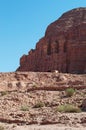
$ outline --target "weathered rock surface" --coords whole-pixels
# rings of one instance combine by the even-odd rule
[[[86,111],[86,99],[84,99],[82,103],[82,110]]]
[[[14,73],[10,72],[12,73],[0,73],[0,91],[26,91],[30,92],[28,91],[39,90],[47,90],[56,91],[54,90],[62,91],[69,87],[72,87],[76,89],[85,89],[86,87],[86,74],[80,75],[75,74],[71,74],[63,73],[65,74],[53,72],[49,73],[50,72],[12,72]]]
[[[61,113],[57,111],[57,107],[60,105],[67,104],[71,104],[77,107],[81,107],[83,100],[86,99],[86,74],[81,75],[73,74],[67,74],[52,72],[53,73],[45,72],[16,72],[12,73],[0,73],[0,122],[2,123],[6,123],[6,127],[5,125],[6,130],[18,130],[22,129],[24,130],[26,124],[27,125],[31,125],[31,124],[35,125],[39,125],[41,130],[41,125],[48,125],[52,124],[52,127],[56,126],[62,126],[67,127],[72,130],[73,127],[77,128],[77,130],[79,130],[78,128],[82,129],[81,128],[85,129],[86,127],[86,112],[76,113]],[[72,87],[77,89],[72,97],[67,97],[65,91],[68,87]],[[31,130],[30,127],[26,126],[28,130],[30,129]],[[50,128],[49,127],[45,129],[47,130]],[[8,124],[12,125],[12,127],[8,125]],[[19,124],[22,127],[18,127]],[[33,130],[35,126],[32,126]],[[64,130],[67,128],[63,129]],[[37,129],[38,130],[38,126]]]
[[[50,71],[57,70],[60,72],[79,73],[86,73],[86,8],[76,8],[78,9],[74,9],[68,12],[63,14],[59,19],[49,25],[45,33],[45,35],[36,45],[36,49],[34,50],[32,49],[29,53],[28,55],[23,55],[20,60],[20,67],[16,70],[19,71]]]

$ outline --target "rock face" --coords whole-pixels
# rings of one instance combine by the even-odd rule
[[[85,130],[86,130],[86,112],[83,112],[84,111],[86,110],[86,74],[82,75],[61,73],[51,72],[52,73],[44,72],[12,72],[10,73],[0,73],[0,130],[1,130],[1,122],[4,123],[8,125],[9,124],[13,125],[14,126],[10,128],[6,127],[4,130],[25,130],[24,128],[16,129],[15,128],[15,126],[30,126],[30,129],[28,127],[26,130],[35,130],[37,128],[31,129],[31,126],[33,126],[37,125],[38,127],[42,125],[48,125],[50,126],[56,124],[56,130],[58,129],[59,125],[65,127],[70,127],[70,125],[73,129],[67,128],[63,129],[66,130],[77,130],[78,126],[80,129],[78,130]],[[75,113],[77,112],[72,111],[74,109],[65,109],[71,111],[64,112],[59,112],[57,108],[62,105],[67,105],[71,104],[76,108],[82,108],[83,111],[80,113]],[[72,96],[73,97],[68,97],[65,90],[66,90],[71,87],[77,90],[75,92]],[[37,130],[45,130],[49,130],[51,129],[46,128],[40,129],[42,128],[38,128]],[[51,130],[53,130],[54,130],[52,126]],[[85,127],[83,129],[80,127]],[[73,128],[73,127],[77,127],[76,128]],[[60,127],[59,130],[61,130]]]
[[[58,70],[59,72],[76,73],[86,73],[86,8],[76,8],[78,9],[74,9],[65,13],[57,20],[49,25],[45,33],[45,36],[41,39],[39,41],[36,45],[36,49],[34,50],[32,49],[29,53],[28,55],[23,55],[20,60],[20,67],[16,70],[19,71],[40,71],[44,72],[45,71],[49,72],[54,70]]]
[[[86,99],[84,99],[82,103],[82,110],[85,111],[86,111]]]

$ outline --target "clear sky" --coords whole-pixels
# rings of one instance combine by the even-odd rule
[[[30,49],[35,47],[36,44],[39,39],[43,37],[47,27],[50,23],[56,20],[65,12],[74,8],[81,7],[86,7],[86,0],[0,0],[0,72],[8,72],[15,71],[19,65],[19,61],[20,57],[24,54],[27,54]]]

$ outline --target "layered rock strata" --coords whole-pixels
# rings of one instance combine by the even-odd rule
[[[36,48],[33,50],[32,48],[31,51],[27,54],[29,55],[23,55],[20,60],[20,67],[16,70],[19,71],[30,71],[49,72],[54,70],[58,70],[59,72],[74,73],[86,73],[86,8],[76,8],[78,9],[74,9],[63,14],[59,19],[52,23],[48,26],[46,32],[45,31],[45,36],[41,39],[39,41],[36,45]]]

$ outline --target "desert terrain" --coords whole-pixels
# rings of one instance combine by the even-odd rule
[[[86,100],[85,102],[86,96],[86,74],[81,75],[79,74],[74,74],[60,73],[57,71],[53,72],[16,72],[4,73],[0,73],[0,125],[1,129],[0,130],[50,130],[80,130],[85,130],[86,128],[86,111],[85,113],[86,107]],[[57,107],[64,105],[70,105],[80,109],[80,111],[60,111]],[[67,88],[73,88],[74,92],[72,96],[68,96],[66,92]]]

